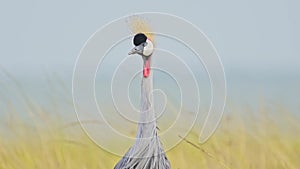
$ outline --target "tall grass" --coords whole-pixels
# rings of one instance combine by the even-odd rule
[[[228,107],[224,117],[217,131],[209,141],[202,145],[197,143],[198,137],[198,131],[192,130],[186,138],[177,146],[166,153],[174,169],[203,169],[207,168],[212,169],[221,169],[225,168],[236,169],[298,169],[300,166],[300,129],[299,118],[289,111],[287,107],[280,104],[274,107],[261,106],[259,110],[253,110],[244,106],[236,106],[232,105]],[[82,131],[76,121],[67,122],[63,119],[73,114],[63,115],[63,109],[48,109],[40,105],[23,91],[20,88],[14,93],[23,95],[19,97],[27,104],[20,110],[14,101],[7,98],[0,98],[7,108],[1,112],[0,139],[0,169],[32,169],[36,168],[43,169],[90,169],[97,168],[104,169],[113,168],[120,157],[114,155],[101,149],[90,140]],[[17,88],[15,85],[11,88]]]

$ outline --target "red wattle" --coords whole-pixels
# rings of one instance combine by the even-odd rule
[[[144,77],[148,77],[150,74],[150,61],[148,60],[146,60],[146,62],[144,66],[143,73]]]

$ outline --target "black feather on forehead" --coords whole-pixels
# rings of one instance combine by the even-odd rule
[[[134,45],[137,46],[145,42],[146,42],[147,38],[146,35],[142,33],[139,33],[135,35],[133,41]]]

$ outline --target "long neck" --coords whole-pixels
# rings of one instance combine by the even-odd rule
[[[140,120],[138,125],[138,129],[137,138],[146,138],[150,137],[155,136],[157,132],[156,129],[156,123],[154,110],[153,105],[153,85],[152,76],[153,72],[151,72],[151,73],[147,78],[143,77],[142,79],[141,90],[141,105]]]

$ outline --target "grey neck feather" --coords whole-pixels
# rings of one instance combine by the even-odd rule
[[[155,115],[153,107],[153,86],[152,77],[153,71],[147,78],[143,77],[141,87],[141,105],[140,120],[138,125],[138,129],[135,142],[133,146],[129,149],[125,155],[117,164],[114,169],[170,169],[170,163],[167,158],[161,144],[157,133]]]
[[[147,78],[143,77],[142,79],[141,90],[141,103],[140,117],[137,134],[137,138],[147,138],[152,137],[157,135],[156,126],[155,114],[153,106],[153,84],[152,71],[149,76]],[[145,58],[144,61],[145,63]]]

